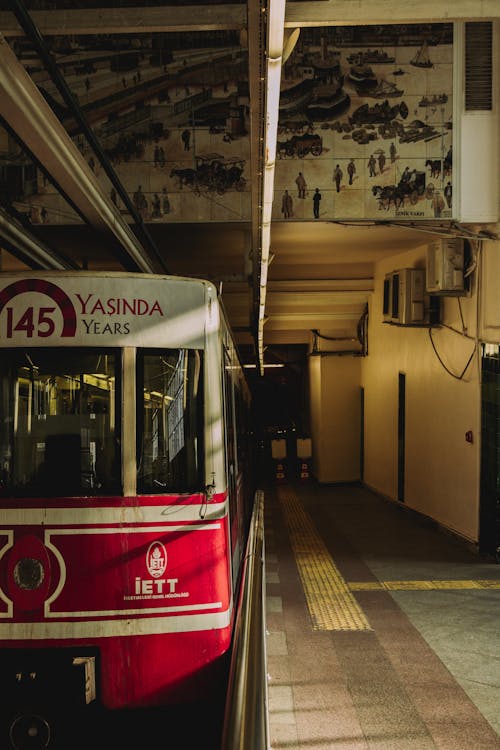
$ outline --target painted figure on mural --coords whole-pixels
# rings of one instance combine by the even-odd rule
[[[394,142],[392,142],[390,146],[390,160],[393,164],[396,160],[397,154],[397,150]]]
[[[349,185],[353,185],[353,180],[356,173],[356,167],[353,159],[351,159],[348,164],[347,166],[347,170],[349,178]]]
[[[445,207],[445,203],[440,191],[436,190],[433,195],[431,204],[434,212],[434,216],[438,219],[441,215],[442,211]]]
[[[368,162],[369,176],[372,177],[376,176],[376,162],[375,158],[373,154],[371,154],[369,159]]]
[[[341,182],[343,177],[343,173],[341,168],[339,164],[337,164],[334,171],[333,176],[336,186],[336,192],[340,192],[341,186]]]
[[[161,204],[160,199],[157,193],[156,192],[153,196],[152,201],[152,218],[160,218],[161,216]]]
[[[444,175],[448,175],[452,173],[452,147],[450,146],[446,155],[443,163],[443,167]]]
[[[313,196],[313,210],[314,218],[317,219],[319,218],[319,211],[321,198],[321,194],[318,188],[316,188],[314,193]]]
[[[171,209],[166,187],[162,187],[162,210],[164,215],[169,214]]]
[[[409,182],[410,180],[411,175],[409,167],[407,165],[404,170],[401,176],[400,182],[404,184]]]
[[[136,208],[140,216],[144,219],[146,216],[148,205],[147,199],[146,198],[142,191],[142,187],[140,184],[137,189],[133,195],[133,201]]]
[[[305,199],[306,189],[307,185],[304,177],[303,176],[302,172],[299,172],[295,181],[298,191],[298,199]]]
[[[185,151],[189,151],[190,149],[190,140],[191,134],[189,129],[186,129],[182,132],[181,137]]]
[[[452,186],[450,182],[451,181],[448,181],[444,189],[444,196],[446,200],[447,206],[450,210],[452,206]]]
[[[378,162],[380,174],[382,174],[384,170],[386,161],[385,153],[382,150],[379,154],[378,158]]]
[[[290,218],[293,214],[293,203],[292,196],[288,192],[288,190],[285,190],[283,195],[282,200],[281,212],[283,213],[283,217],[286,219]]]

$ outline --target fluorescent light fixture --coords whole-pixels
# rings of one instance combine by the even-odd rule
[[[283,48],[285,11],[286,0],[270,0],[269,5],[268,43],[268,53],[269,57],[274,58],[281,57]]]
[[[274,164],[276,156],[277,130],[279,114],[280,84],[281,80],[281,56],[278,59],[268,60],[267,76],[268,74],[266,105],[266,120],[265,143],[266,147],[265,160],[266,165]]]
[[[270,241],[270,223],[264,224],[261,229],[261,262],[267,262],[269,257]]]
[[[157,391],[151,391],[151,395],[157,397],[157,398],[161,398],[168,401],[174,401],[173,397],[167,395]]]
[[[263,328],[265,321],[265,306],[270,248],[270,236],[273,196],[274,198],[274,172],[276,152],[282,60],[284,37],[285,8],[286,0],[269,0],[268,9],[268,26],[266,72],[266,102],[264,144],[264,173],[262,177],[262,207],[260,237],[260,281],[258,327],[257,333],[258,341],[258,357],[261,375],[263,373]]]
[[[267,283],[268,275],[269,262],[262,262],[261,264],[261,268],[260,283],[261,287],[266,287]]]
[[[270,363],[268,364],[263,364],[264,369],[273,368],[284,368],[286,364],[282,363]],[[253,364],[246,364],[242,366],[246,369],[256,369],[257,365]]]

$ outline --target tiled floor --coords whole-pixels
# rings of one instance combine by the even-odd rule
[[[267,643],[271,748],[279,750],[500,750],[500,566],[472,554],[461,542],[359,486],[319,486],[312,482],[292,486],[285,484],[267,490],[265,501]]]

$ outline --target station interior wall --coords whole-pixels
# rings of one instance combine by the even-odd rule
[[[311,396],[311,433],[313,449],[313,457],[312,472],[321,483],[358,481],[360,473],[360,398],[361,358],[348,356],[309,356],[310,370],[309,369]]]
[[[375,287],[369,303],[368,357],[331,356],[309,357],[311,422],[312,426],[313,474],[322,484],[361,478],[360,453],[363,448],[363,480],[366,485],[392,501],[398,500],[398,384],[400,372],[405,374],[406,429],[404,499],[405,505],[429,517],[468,540],[478,543],[481,457],[481,407],[480,342],[500,344],[500,240],[491,239],[472,245],[478,264],[471,276],[471,288],[468,295],[460,298],[461,311],[456,297],[443,297],[441,321],[455,330],[444,327],[432,331],[434,343],[445,366],[459,377],[474,349],[476,353],[462,378],[458,379],[447,373],[433,349],[428,329],[395,326],[383,322],[382,309],[384,275],[392,270],[410,267],[425,267],[427,243],[436,238],[422,234],[422,245],[417,249],[388,257],[375,264]],[[492,238],[500,234],[499,177],[500,140],[499,111],[500,93],[499,56],[500,22],[494,21],[492,112],[466,112],[463,94],[464,72],[462,63],[456,65],[457,139],[457,162],[460,172],[457,200],[461,222],[467,222],[472,235],[485,228]],[[364,390],[363,443],[361,447],[360,388]],[[462,47],[457,61],[463,60]],[[459,334],[465,329],[468,337]]]
[[[406,375],[406,429],[404,501],[407,506],[431,518],[469,541],[477,542],[479,533],[479,502],[481,403],[478,352],[474,356],[462,379],[454,377],[445,370],[433,349],[428,327],[405,327],[384,323],[382,311],[384,275],[399,268],[425,267],[427,245],[385,259],[376,264],[375,285],[369,305],[368,357],[326,356],[310,357],[311,414],[313,446],[313,474],[320,483],[360,480],[360,388],[364,388],[363,482],[386,498],[396,501],[398,496],[398,390],[399,372]],[[461,313],[457,297],[443,297],[441,320],[455,331],[443,326],[432,330],[433,340],[442,362],[459,377],[476,345],[479,271],[472,275],[471,289],[467,296],[460,297]],[[483,315],[498,299],[490,293],[483,301]],[[499,243],[488,243],[497,246],[492,256],[496,261]],[[461,335],[463,318],[468,337]],[[466,433],[472,433],[472,443],[466,439]]]

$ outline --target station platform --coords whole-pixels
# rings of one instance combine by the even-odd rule
[[[500,564],[477,555],[470,546],[426,520],[358,485],[321,486],[312,481],[294,484],[281,483],[265,489],[266,605],[270,743],[273,750],[496,750],[500,749]]]

